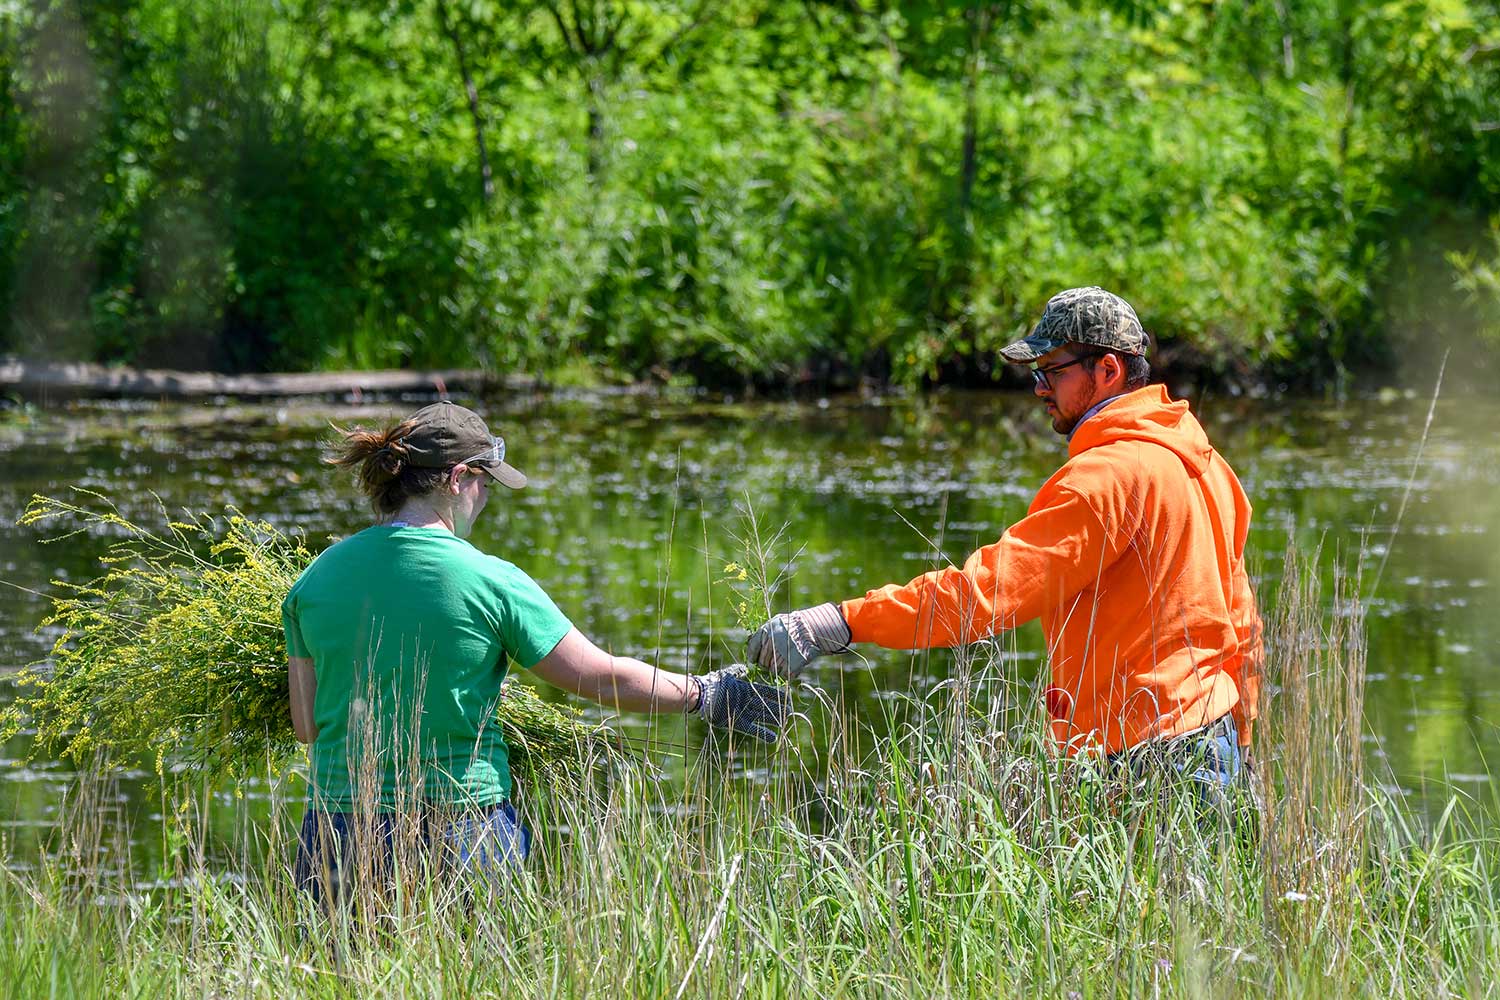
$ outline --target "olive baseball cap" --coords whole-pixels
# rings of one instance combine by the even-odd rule
[[[512,489],[518,489],[527,485],[527,477],[504,461],[505,444],[503,439],[492,434],[478,413],[445,400],[419,409],[406,420],[413,425],[403,440],[411,465],[423,468],[444,468],[462,464],[483,469],[496,481]]]
[[[1029,363],[1068,343],[1091,345],[1127,354],[1144,356],[1148,351],[1149,340],[1133,308],[1122,298],[1097,286],[1068,289],[1053,296],[1048,302],[1042,316],[1029,335],[1002,348],[1000,353],[1008,361],[1020,364]]]

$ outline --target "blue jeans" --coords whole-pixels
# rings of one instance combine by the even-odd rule
[[[1249,794],[1249,774],[1242,759],[1237,730],[1232,715],[1228,714],[1202,730],[1163,740],[1154,740],[1114,755],[1110,760],[1128,767],[1132,779],[1139,781],[1171,773],[1186,779],[1202,815],[1213,815],[1229,818],[1239,802]]]
[[[435,873],[479,881],[517,871],[529,854],[532,833],[519,820],[512,804],[508,801],[486,808],[449,813],[425,809],[414,815],[379,813],[369,816],[309,809],[303,818],[294,873],[295,885],[321,903],[333,904],[348,898],[356,880],[369,879],[382,886],[396,876],[398,846],[416,846],[419,856],[403,862],[422,864]]]
[[[1184,765],[1180,770],[1185,776],[1213,791],[1220,792],[1235,785],[1241,777],[1244,767],[1238,740],[1237,727],[1231,715],[1226,715],[1219,722],[1200,733],[1181,738],[1188,741],[1189,752]]]

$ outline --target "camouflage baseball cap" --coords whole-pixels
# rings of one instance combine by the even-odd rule
[[[1095,285],[1062,291],[1049,300],[1042,316],[1029,335],[1002,348],[1000,353],[1008,361],[1020,364],[1029,363],[1068,343],[1087,344],[1127,354],[1145,356],[1150,342],[1133,308],[1122,298]]]

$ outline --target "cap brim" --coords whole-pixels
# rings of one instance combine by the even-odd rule
[[[512,489],[519,489],[525,487],[528,481],[526,476],[518,470],[504,462],[478,466],[496,481],[505,486]]]
[[[1008,362],[1019,364],[1031,363],[1064,345],[1066,341],[1043,336],[1032,335],[1014,342],[1001,349],[999,353]]]

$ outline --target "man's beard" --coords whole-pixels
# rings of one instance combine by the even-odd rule
[[[1077,414],[1071,416],[1065,415],[1054,401],[1052,407],[1052,427],[1056,433],[1063,436],[1069,435],[1077,425],[1081,416],[1087,410],[1087,406]]]

